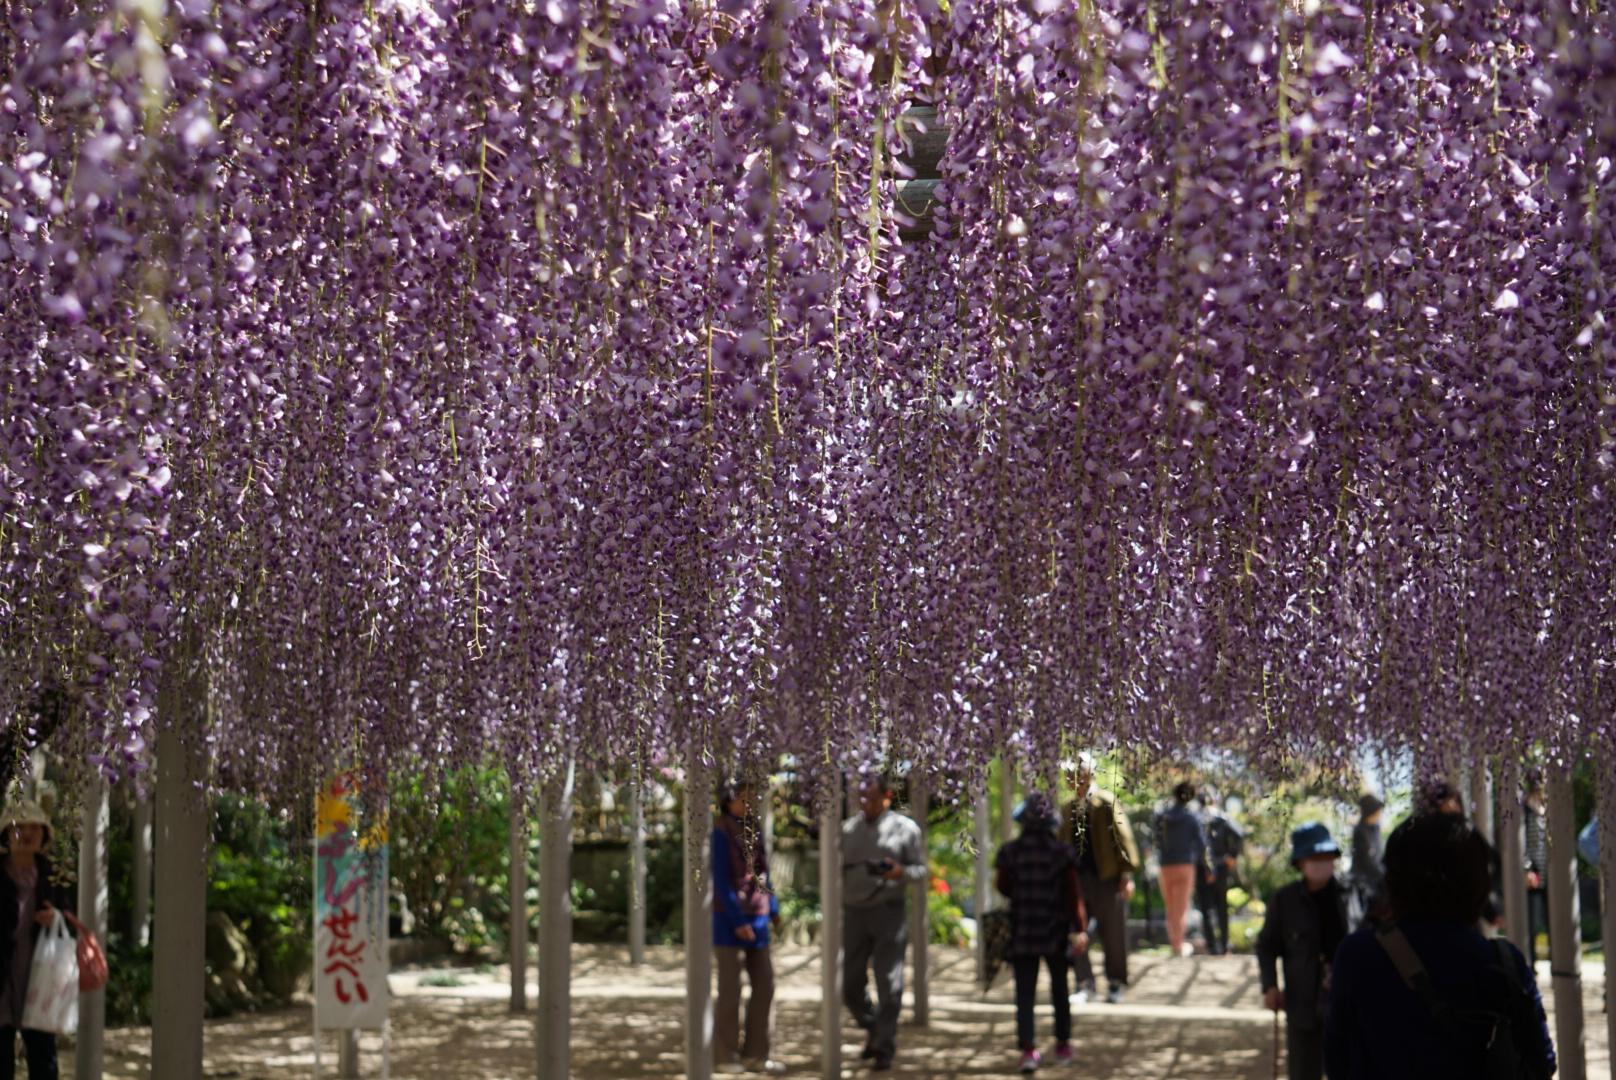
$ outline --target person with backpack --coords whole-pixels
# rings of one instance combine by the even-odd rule
[[[1256,945],[1264,1003],[1270,1010],[1285,1012],[1288,1073],[1290,1080],[1322,1080],[1324,1059],[1323,1030],[1325,994],[1330,981],[1330,959],[1347,933],[1346,891],[1334,875],[1341,848],[1322,823],[1310,822],[1297,827],[1291,834],[1291,863],[1303,877],[1279,889],[1271,900]]]
[[[1040,967],[1047,966],[1050,974],[1056,1042],[1052,1057],[1059,1066],[1073,1063],[1072,1034],[1068,978],[1070,952],[1085,947],[1087,918],[1083,906],[1075,849],[1056,837],[1057,813],[1047,794],[1033,790],[1016,813],[1022,835],[1001,848],[996,859],[996,889],[1009,899],[1012,931],[1009,952],[1015,978],[1017,1031],[1021,1073],[1034,1073],[1044,1061],[1035,1041],[1036,986]]]
[[[1209,953],[1213,955],[1226,955],[1229,950],[1229,916],[1228,891],[1237,880],[1238,860],[1243,851],[1244,833],[1212,800],[1206,804],[1204,825],[1213,871],[1212,879],[1201,882],[1197,891],[1197,905],[1200,909]]]
[[[1330,1080],[1544,1080],[1556,1072],[1556,1061],[1541,998],[1523,954],[1506,940],[1486,938],[1477,926],[1490,888],[1489,845],[1464,819],[1449,814],[1429,813],[1405,821],[1391,835],[1385,849],[1385,877],[1392,922],[1355,931],[1342,943],[1333,963],[1325,1029],[1325,1050]]]

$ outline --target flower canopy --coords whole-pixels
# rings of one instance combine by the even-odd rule
[[[369,761],[453,761],[494,751],[529,769],[567,753],[604,766],[699,748],[722,759],[903,760],[968,769],[1003,748],[1039,759],[1074,741],[1344,755],[1362,744],[1573,748],[1616,734],[1611,663],[1616,654],[1616,176],[1616,40],[1608,4],[1294,0],[0,0],[0,714],[18,723],[45,685],[83,688],[79,734],[109,773],[140,767],[156,730],[208,704],[217,755],[236,782],[275,788],[360,748]]]

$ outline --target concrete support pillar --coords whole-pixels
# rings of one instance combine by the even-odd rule
[[[1603,946],[1608,1044],[1611,1054],[1616,1055],[1616,751],[1606,748],[1598,759],[1596,771],[1596,831],[1602,892],[1601,921]]]
[[[646,930],[646,889],[647,873],[645,833],[644,778],[636,771],[629,784],[629,833],[631,862],[629,888],[629,948],[631,965],[638,966],[645,964]]]
[[[840,811],[839,786],[833,777],[829,782],[819,817],[820,843],[819,864],[822,919],[820,942],[822,975],[821,996],[822,1062],[821,1075],[824,1080],[840,1080],[842,1073],[841,1021],[843,976],[842,905],[843,870],[842,863],[842,819]]]
[[[109,795],[107,781],[98,775],[85,789],[78,872],[77,918],[103,942],[107,941],[108,917],[107,847],[109,816]],[[75,1051],[75,1080],[101,1080],[104,1069],[105,988],[80,996],[78,1029]]]
[[[685,845],[684,930],[686,974],[686,1006],[685,1031],[687,1080],[710,1080],[713,1075],[713,1005],[711,995],[713,949],[711,920],[712,900],[710,868],[713,786],[710,773],[701,756],[700,748],[693,742],[687,756],[684,816]]]
[[[1576,826],[1573,806],[1572,779],[1569,765],[1549,769],[1547,785],[1549,871],[1547,876],[1556,1046],[1561,1080],[1586,1080],[1581,974],[1580,921],[1577,882]]]
[[[570,1073],[570,952],[572,936],[570,899],[571,885],[570,864],[574,768],[570,758],[544,786],[541,792],[539,916],[539,978],[537,1024],[538,1080],[568,1080]]]
[[[153,942],[152,1039],[152,1075],[175,1080],[200,1080],[203,1072],[203,1019],[205,1007],[205,938],[209,820],[205,786],[208,770],[207,750],[201,723],[184,723],[182,717],[197,718],[203,713],[200,700],[172,700],[182,695],[170,692],[156,749],[156,900]]]
[[[974,883],[974,913],[978,927],[976,950],[978,980],[986,976],[987,956],[982,925],[983,918],[992,908],[990,864],[991,830],[989,801],[985,786],[976,797],[974,812],[974,840],[976,851]]]
[[[525,795],[513,783],[509,790],[508,847],[509,922],[510,1008],[513,1012],[525,1011],[527,1004],[526,994],[530,912],[527,901],[528,877],[528,833]]]
[[[1496,826],[1502,876],[1501,886],[1505,913],[1505,936],[1525,953],[1530,954],[1528,901],[1525,877],[1525,823],[1523,803],[1521,762],[1518,757],[1507,755],[1501,758],[1496,791]]]
[[[919,882],[911,901],[910,920],[910,940],[913,953],[912,996],[913,1023],[922,1027],[929,1025],[929,873],[928,878]],[[928,787],[925,777],[911,774],[909,785],[910,807],[914,819],[920,827],[922,852],[929,852],[929,829],[928,820],[930,801]]]

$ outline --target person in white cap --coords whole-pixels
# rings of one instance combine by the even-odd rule
[[[9,803],[0,817],[0,844],[4,850],[4,872],[0,874],[0,1076],[0,1080],[13,1080],[15,1065],[15,1040],[20,1029],[26,1057],[29,1080],[58,1080],[56,1034],[21,1027],[36,940],[43,928],[51,924],[56,910],[71,911],[72,900],[66,887],[54,880],[50,859],[43,854],[53,837],[50,819],[38,804],[23,799]]]

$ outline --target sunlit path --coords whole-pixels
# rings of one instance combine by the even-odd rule
[[[1178,962],[1147,954],[1135,958],[1137,985],[1123,1005],[1090,1004],[1074,1010],[1078,1068],[1049,1074],[1108,1080],[1264,1080],[1273,1076],[1272,1016],[1262,1009],[1251,957],[1200,957]],[[415,969],[394,975],[392,1076],[401,1080],[500,1080],[532,1074],[533,1016],[508,1013],[506,968],[481,969]],[[585,1080],[682,1076],[682,953],[673,947],[652,948],[645,969],[631,970],[620,947],[577,946],[573,989],[574,1075]],[[931,1026],[902,1028],[895,1076],[941,1079],[1015,1074],[1013,994],[1006,979],[984,998],[972,986],[973,959],[965,950],[936,949]],[[206,1077],[233,1080],[275,1080],[312,1067],[312,1047],[306,1008],[209,1024]],[[818,1075],[818,953],[787,946],[780,950],[776,1029],[780,1057],[798,1077]],[[108,1076],[148,1080],[146,1029],[130,1028],[110,1033]],[[1599,1024],[1589,1024],[1589,1077],[1609,1078],[1609,1052]],[[844,1077],[858,1077],[859,1032],[849,1022],[843,1028]],[[1600,1017],[1602,981],[1592,970],[1585,982],[1585,1013]],[[364,1038],[365,1077],[379,1076],[380,1040]],[[1040,1011],[1041,1031],[1048,1032],[1048,1005]]]

